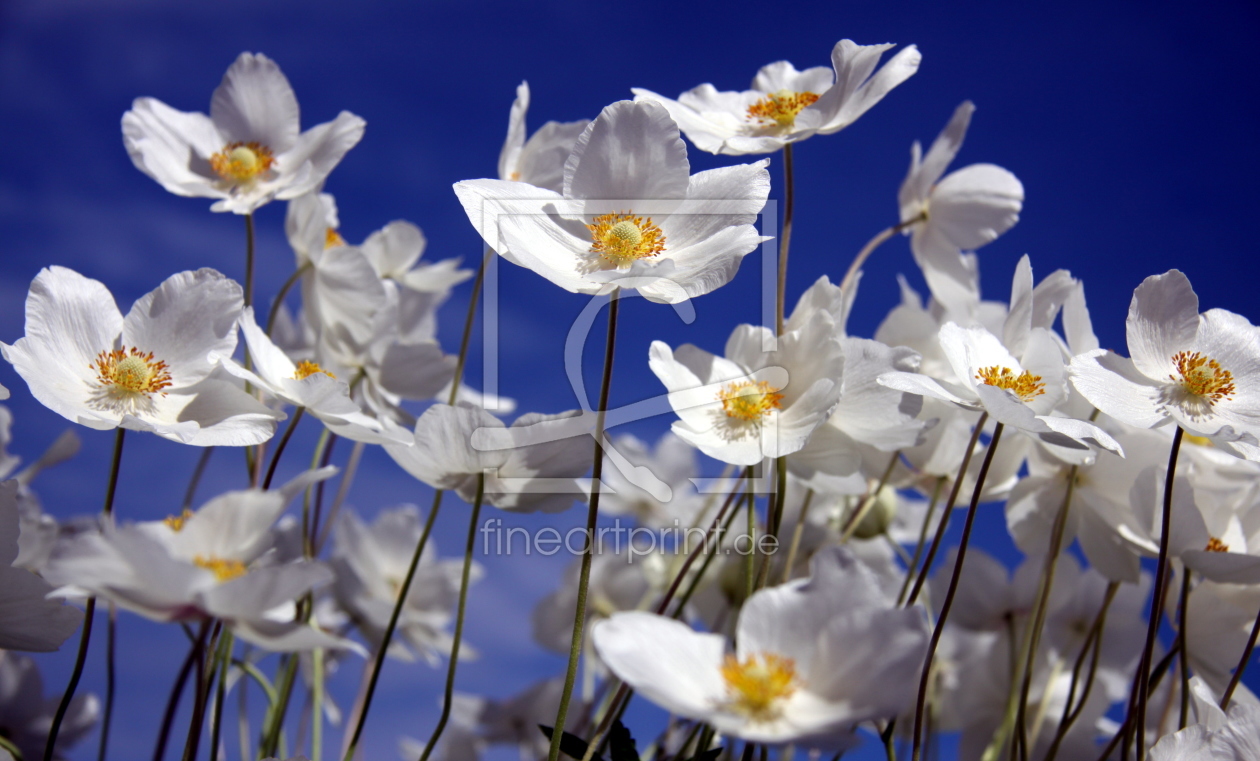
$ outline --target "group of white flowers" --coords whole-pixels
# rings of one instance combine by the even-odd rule
[[[916,142],[893,219],[834,284],[825,273],[787,309],[782,282],[790,251],[755,228],[772,190],[768,159],[691,174],[683,135],[702,151],[739,156],[781,151],[790,175],[794,143],[843,130],[918,70],[919,52],[838,42],[829,67],[764,66],[747,92],[720,92],[706,83],[671,100],[641,88],[587,122],[549,123],[527,139],[528,86],[518,88],[496,178],[457,182],[454,190],[487,249],[569,291],[609,300],[609,344],[600,407],[606,407],[619,299],[627,290],[675,306],[726,285],[751,251],[780,249],[777,325],[736,325],[722,353],[654,340],[647,359],[678,419],[657,445],[610,435],[604,409],[525,414],[507,426],[462,379],[468,340],[452,355],[437,344],[436,309],[473,273],[455,260],[422,262],[426,239],[413,223],[393,221],[358,245],[346,242],[324,180],[364,133],[365,121],[349,112],[303,133],[294,92],[274,61],[242,53],[213,94],[209,117],[140,97],[122,119],[124,143],[136,167],[176,195],[215,198],[212,209],[248,216],[244,287],[212,268],[174,274],[122,314],[105,285],[61,266],[44,268],[29,287],[25,336],[0,347],[36,399],[73,422],[98,430],[118,429],[111,487],[101,516],[58,525],[29,490],[34,475],[74,454],[71,436],[20,473],[8,451],[8,411],[0,424],[0,649],[52,651],[93,619],[66,602],[106,605],[185,627],[194,642],[171,699],[198,663],[184,759],[197,758],[205,725],[209,758],[227,752],[224,692],[263,684],[269,707],[255,738],[244,716],[243,742],[260,756],[320,755],[325,721],[345,727],[341,754],[355,756],[385,656],[449,668],[441,722],[424,744],[403,738],[404,756],[465,761],[502,742],[531,759],[565,754],[628,761],[621,713],[635,696],[666,709],[668,724],[640,733],[646,759],[842,752],[866,740],[884,743],[889,758],[923,758],[937,733],[959,733],[959,758],[1260,759],[1260,703],[1240,680],[1260,625],[1260,331],[1240,315],[1200,306],[1186,276],[1175,270],[1148,278],[1135,290],[1128,318],[1128,358],[1098,348],[1081,283],[1061,269],[1037,283],[1027,255],[1015,263],[1009,304],[981,299],[977,250],[1013,227],[1023,207],[1023,186],[1008,169],[981,163],[948,173],[975,109],[963,103],[925,154]],[[556,591],[535,608],[532,634],[541,646],[571,655],[568,671],[506,701],[453,693],[469,585],[481,576],[473,540],[481,509],[555,513],[586,502],[590,531],[601,514],[702,537],[644,556],[592,542]],[[112,503],[125,430],[146,431],[184,445],[249,448],[243,485],[194,509],[170,494],[167,520],[134,523]],[[110,713],[90,694],[47,697],[29,658],[0,653],[0,758],[53,759]],[[847,333],[865,258],[901,231],[931,292],[927,304],[908,284],[872,339]],[[342,503],[358,462],[372,443],[437,494],[427,514],[410,504],[383,510],[369,524]],[[294,275],[268,306],[253,300],[253,211],[272,200],[289,201],[285,231],[295,253]],[[979,503],[999,501],[1025,561],[1013,573],[968,543]],[[473,506],[464,559],[440,560],[429,533],[446,490]],[[295,425],[307,414],[325,426],[311,468],[281,485],[271,483]],[[323,683],[349,652],[366,656],[362,687],[345,714]],[[969,504],[959,547],[941,547],[953,511]],[[286,720],[292,692],[309,690],[310,717]],[[720,478],[701,480],[696,450],[728,466]],[[343,468],[329,463],[334,437],[356,442]],[[301,311],[284,306],[293,285],[300,286]],[[172,730],[169,716],[159,729],[158,759]],[[338,497],[325,499],[325,482],[339,476]],[[1159,641],[1164,618],[1175,637]]]

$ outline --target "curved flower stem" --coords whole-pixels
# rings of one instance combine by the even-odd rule
[[[944,512],[921,570],[905,603],[906,607],[914,605],[925,582],[948,527],[949,520],[971,460],[972,454],[976,447],[981,432],[988,417],[988,413],[983,411],[975,426],[973,432],[944,508]]]
[[[89,598],[85,611],[79,648],[69,682],[55,713],[45,745],[44,761],[51,761],[54,755],[56,741],[64,718],[79,683],[86,660],[95,608],[95,598]],[[125,428],[119,427],[116,431],[110,472],[108,476],[106,494],[102,510],[104,516],[111,516],[116,492],[125,435]]]
[[[255,248],[255,226],[252,212],[245,215],[246,237],[246,253],[243,298],[245,307],[252,306],[253,301],[254,281]]]
[[[786,279],[790,241],[794,220],[794,181],[793,150],[791,142],[783,146],[783,157],[785,188],[784,195],[784,213],[780,239],[776,300],[776,323],[775,336],[783,335],[786,289]]]
[[[1045,756],[1045,761],[1053,761],[1067,733],[1083,710],[1093,685],[1101,652],[1101,647],[1107,612],[1119,588],[1119,582],[1109,582],[1103,603],[1085,640],[1074,664],[1067,697],[1064,703],[1063,713],[1053,741],[1049,747]],[[1090,667],[1079,701],[1075,701],[1080,674],[1086,657],[1090,652]]]
[[[484,496],[485,482],[485,472],[478,475],[476,494],[468,530],[454,633],[443,697],[443,705],[437,726],[428,740],[419,761],[427,761],[444,730],[450,716],[453,702],[454,685],[465,619],[466,605],[480,512]]]
[[[1247,645],[1226,689],[1219,704],[1222,710],[1227,710],[1233,695],[1242,678],[1260,636],[1260,611],[1258,614],[1249,637]]]
[[[841,291],[846,291],[852,284],[865,262],[878,247],[894,235],[917,223],[926,220],[926,215],[921,213],[911,219],[888,228],[876,234],[855,257],[840,284]]]
[[[550,744],[548,761],[557,761],[570,702],[585,631],[585,618],[590,572],[593,557],[595,532],[601,489],[602,468],[604,457],[603,442],[606,413],[608,405],[615,345],[617,319],[620,295],[618,290],[613,290],[609,304],[608,329],[606,342],[603,374],[596,418],[591,494],[589,499],[583,550],[580,567],[571,643],[565,678]]]
[[[272,333],[274,325],[287,294],[303,275],[312,269],[312,263],[307,261],[297,268],[284,282],[272,302],[265,328],[265,332],[269,337]]]
[[[280,459],[305,411],[305,407],[297,407],[287,426],[285,431],[273,455],[261,487],[264,491],[269,489]]]
[[[399,591],[391,616],[376,652],[369,677],[365,683],[353,731],[343,754],[344,761],[351,761],[355,754],[372,701],[383,663],[412,583],[414,577],[440,507],[444,491],[439,490],[434,493],[433,501],[420,538]]]
[[[1183,566],[1182,573],[1181,597],[1178,612],[1179,620],[1178,629],[1181,635],[1181,639],[1178,658],[1181,683],[1179,722],[1178,730],[1185,729],[1188,723],[1190,695],[1190,677],[1188,659],[1188,653],[1187,608],[1191,591],[1190,576],[1190,570]]]
[[[858,507],[849,517],[843,528],[839,541],[842,544],[847,542],[853,535],[862,521],[877,502],[879,494],[886,485],[900,457],[900,450],[893,453],[887,466],[876,486],[867,494]]]
[[[358,708],[353,731],[350,735],[343,754],[345,760],[350,761],[357,749],[387,651],[395,631],[419,563],[441,505],[444,491],[438,490],[434,494],[430,510],[397,598],[367,679],[363,682],[362,695],[356,700]],[[470,300],[457,361],[457,370],[453,377],[448,403],[453,405],[457,397],[465,364],[480,291],[484,280],[484,272],[494,251],[486,249]],[[320,548],[324,544],[332,522],[331,515],[315,547]],[[614,297],[613,310],[617,303]]]
[[[942,476],[937,478],[920,530],[918,541],[910,563],[907,567],[906,574],[897,598],[897,607],[902,605],[909,590],[910,583],[926,545],[927,534],[946,478]]]
[[[193,473],[187,486],[181,508],[184,509],[191,509],[199,483],[205,472],[209,459],[216,447],[204,447],[199,457]]]
[[[1145,732],[1148,695],[1150,688],[1150,666],[1162,614],[1167,587],[1167,579],[1172,499],[1176,466],[1184,430],[1178,425],[1172,442],[1166,476],[1161,525],[1161,532],[1156,575],[1146,639],[1135,682],[1137,692],[1136,721],[1130,726],[1138,729],[1135,733],[1137,752],[1136,758],[1145,758]]]
[[[797,521],[789,547],[780,583],[787,583],[790,579],[791,571],[803,537],[805,521],[815,493],[812,489],[808,489],[803,499]]]
[[[756,551],[756,529],[755,496],[753,490],[752,466],[747,466],[745,478],[746,492],[745,496],[746,508],[746,530],[749,542],[748,547],[748,553],[745,558],[746,597],[751,597],[756,588],[755,581]]]
[[[203,626],[199,639],[194,640],[174,682],[167,701],[154,750],[153,761],[161,761],[165,750],[178,706],[185,685],[190,674],[197,655],[204,643],[204,636],[209,630]]]
[[[211,721],[211,734],[210,755],[211,759],[218,759],[219,753],[220,737],[228,671],[230,665],[234,639],[230,630],[224,629],[222,633],[219,645],[218,662],[218,679],[216,687],[215,699]],[[318,761],[318,752],[313,758]]]
[[[337,518],[355,478],[361,459],[366,447],[364,442],[356,441],[344,468],[337,492],[321,530],[320,521],[322,504],[317,504],[309,533],[312,543],[312,558],[320,553],[329,533]],[[315,535],[319,528],[318,542]]]
[[[108,604],[106,663],[106,696],[98,748],[98,761],[103,761],[106,757],[112,719],[116,687],[116,608],[113,602]]]
[[[277,699],[270,707],[264,722],[264,737],[259,750],[259,758],[268,758],[276,755],[280,742],[283,726],[295,679],[298,662],[298,655],[290,654],[284,658],[276,691]]]
[[[209,690],[214,677],[214,668],[217,658],[210,653],[217,650],[222,623],[214,620],[213,631],[210,636],[210,645],[206,648],[204,637],[200,638],[196,660],[196,679],[194,689],[194,707],[189,726],[184,752],[182,757],[183,761],[194,761],[198,753],[207,700],[209,696]],[[203,628],[209,627],[212,620],[208,618],[203,624]]]
[[[924,718],[926,710],[927,692],[931,678],[933,658],[950,612],[965,560],[970,536],[985,480],[1004,428],[1000,421],[996,426],[977,477],[957,552],[949,586],[929,642],[918,693],[912,739],[912,761],[919,761]]]

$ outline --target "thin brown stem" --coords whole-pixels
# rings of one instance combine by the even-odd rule
[[[1241,680],[1260,636],[1260,612],[1258,612],[1246,646],[1243,653],[1227,687],[1222,696],[1220,703],[1221,710],[1228,710],[1232,696]]]
[[[842,292],[847,291],[851,286],[858,273],[864,265],[866,261],[876,249],[894,235],[925,219],[925,215],[921,214],[911,219],[888,228],[876,234],[858,253],[850,265],[839,287]]]
[[[786,281],[790,240],[794,222],[794,172],[792,143],[786,143],[783,148],[783,159],[785,184],[784,199],[784,213],[783,224],[779,240],[779,246],[776,309],[776,336],[782,336],[784,329],[784,321],[786,290]]]

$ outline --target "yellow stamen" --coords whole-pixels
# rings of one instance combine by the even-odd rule
[[[1205,548],[1205,551],[1212,552],[1228,552],[1230,547],[1216,537],[1211,537]]]
[[[804,109],[817,101],[820,95],[810,92],[795,92],[787,90],[781,90],[776,93],[770,94],[755,103],[747,109],[747,119],[767,126],[792,127],[798,114]]]
[[[236,142],[225,146],[223,150],[212,155],[209,160],[211,167],[222,179],[240,184],[248,182],[272,168],[275,159],[270,149],[256,142]]]
[[[992,366],[979,369],[976,378],[987,385],[1012,391],[1021,401],[1028,402],[1036,397],[1044,394],[1045,385],[1040,376],[1024,371],[1017,376],[1011,368],[999,366]]]
[[[162,521],[175,532],[180,532],[189,518],[193,517],[193,512],[188,509],[184,509],[180,515],[176,516],[169,516]]]
[[[320,367],[320,365],[314,362],[303,360],[298,363],[295,369],[294,379],[301,380],[318,373],[324,374],[332,378],[336,377],[334,374]]]
[[[590,251],[619,268],[629,267],[636,260],[656,256],[665,250],[665,237],[659,227],[654,224],[650,218],[639,217],[629,213],[611,213],[598,216],[587,226],[591,233],[593,242]]]
[[[1207,437],[1186,433],[1182,435],[1185,443],[1197,445],[1197,446],[1210,447],[1214,446],[1212,440]]]
[[[201,556],[194,556],[193,563],[197,566],[212,571],[219,582],[229,581],[244,575],[248,572],[244,563],[238,560],[213,557],[208,558]]]
[[[749,655],[742,662],[733,655],[726,655],[720,671],[726,683],[728,697],[726,707],[744,715],[754,721],[763,722],[775,720],[782,715],[782,701],[792,695],[799,686],[793,660],[769,653]]]
[[[89,368],[95,371],[98,385],[93,400],[97,406],[120,412],[134,412],[140,409],[151,407],[154,393],[166,397],[165,389],[172,385],[172,378],[165,362],[156,360],[151,352],[146,353],[133,346],[130,350],[118,349],[100,352],[95,361],[89,364]]]
[[[783,397],[778,388],[773,387],[766,381],[742,381],[728,384],[719,391],[719,399],[722,404],[723,411],[728,417],[751,422],[759,422],[774,409],[780,409]]]
[[[348,245],[345,240],[335,228],[327,227],[325,234],[325,241],[324,246],[325,250],[336,247]]]
[[[1217,360],[1203,356],[1198,352],[1183,352],[1173,355],[1172,360],[1177,368],[1180,378],[1170,374],[1169,379],[1180,384],[1185,391],[1199,397],[1211,405],[1223,400],[1230,400],[1236,389],[1232,375],[1228,370],[1223,369]]]

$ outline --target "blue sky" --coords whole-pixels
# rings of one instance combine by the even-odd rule
[[[897,220],[895,197],[914,139],[930,143],[960,101],[972,99],[978,108],[958,163],[993,162],[1019,175],[1028,195],[1020,224],[980,254],[985,296],[1005,299],[1017,257],[1027,252],[1039,277],[1064,267],[1083,280],[1102,345],[1124,350],[1124,318],[1132,289],[1145,277],[1177,266],[1188,274],[1205,308],[1223,307],[1256,319],[1254,210],[1260,207],[1260,142],[1254,138],[1260,82],[1253,53],[1260,8],[1251,3],[1013,3],[865,2],[729,3],[641,2],[610,7],[570,0],[535,2],[161,2],[157,0],[10,0],[0,5],[0,232],[0,341],[22,335],[24,293],[39,268],[59,263],[106,282],[123,308],[175,271],[208,266],[241,277],[244,225],[239,217],[209,213],[209,200],[176,198],[133,168],[122,146],[118,120],[136,96],[153,96],[181,110],[204,111],[225,69],[242,50],[265,52],[282,66],[298,96],[305,128],[350,109],[368,121],[366,136],[330,178],[347,240],[356,241],[395,218],[413,220],[429,236],[429,258],[478,259],[481,246],[449,187],[458,180],[493,176],[515,86],[527,79],[533,91],[531,130],[547,120],[590,118],[637,85],[671,96],[708,80],[721,89],[744,89],[759,66],[783,58],[805,67],[826,64],[835,41],[916,43],[924,55],[920,72],[849,129],[797,146],[798,204],[789,278],[790,301],[824,272],[836,280],[866,239]],[[528,410],[552,412],[576,406],[561,369],[563,334],[586,301],[506,263],[500,268],[501,388]],[[461,688],[503,696],[562,666],[528,641],[528,608],[554,586],[562,559],[547,563],[494,560],[473,599],[468,638],[484,656],[462,670]],[[758,320],[761,264],[754,253],[733,283],[697,302],[697,322],[683,326],[667,308],[634,299],[625,308],[612,401],[623,404],[660,392],[645,362],[649,341],[691,342],[717,352],[734,324]],[[148,754],[156,715],[182,650],[182,635],[123,616],[123,657],[133,659],[121,687],[114,756]],[[132,435],[124,458],[118,508],[123,518],[150,519],[172,513],[198,453],[155,438]],[[398,667],[387,677],[371,741],[368,758],[393,758],[393,726],[423,737],[434,718],[440,673],[414,665]],[[81,429],[86,448],[77,461],[36,484],[49,510],[62,517],[97,511],[103,490],[111,436]],[[868,336],[895,302],[897,272],[921,284],[903,239],[886,244],[867,269],[850,331]],[[350,501],[367,513],[405,500],[428,505],[427,492],[378,453],[369,453]],[[0,367],[0,381],[13,390],[15,451],[31,460],[69,423],[35,403],[13,371]],[[259,212],[259,295],[273,294],[294,264],[282,232],[283,206],[275,203]],[[240,456],[221,451],[201,495],[240,485]],[[443,344],[454,349],[469,291],[464,286],[441,311]],[[461,543],[463,512],[452,503],[439,524],[438,546],[449,554]],[[628,428],[652,440],[669,427],[666,416]],[[692,171],[735,162],[691,151]],[[56,690],[63,682],[64,658],[43,660]],[[1011,555],[999,529],[985,538],[997,551]],[[781,166],[774,156],[774,198],[781,199]],[[582,519],[573,511],[551,520],[566,528]],[[352,690],[358,667],[339,678]],[[87,686],[100,688],[95,666]]]

